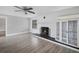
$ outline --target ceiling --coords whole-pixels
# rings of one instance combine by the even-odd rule
[[[35,15],[33,14],[27,13],[29,14],[25,15],[24,12],[15,12],[15,10],[19,10],[18,9],[12,6],[0,6],[0,14],[10,15],[14,16],[27,17],[33,17],[37,15],[40,14],[47,14],[52,12],[52,13],[56,11],[59,11],[65,9],[71,8],[71,6],[30,6],[28,7],[33,7],[34,8],[34,12],[37,13]]]
[[[71,6],[32,6],[37,13],[44,14],[57,11],[69,8],[71,8]]]

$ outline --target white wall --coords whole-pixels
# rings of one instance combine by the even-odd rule
[[[29,19],[27,18],[15,16],[7,15],[0,14],[0,16],[8,17],[7,18],[7,27],[6,31],[7,29],[6,35],[8,36],[22,33],[26,33],[29,32]]]
[[[8,16],[7,21],[7,34],[17,33],[24,32],[28,32],[29,30],[29,25],[28,24],[29,20],[27,20],[27,18],[18,17],[12,16]]]
[[[59,16],[66,15],[78,14],[79,12],[79,7],[74,7],[72,8],[63,10],[55,12],[52,12],[48,14],[39,15],[38,17],[34,17],[38,20],[38,27],[39,28],[35,29],[30,28],[32,33],[40,33],[40,30],[39,30],[41,26],[45,26],[50,28],[51,29],[50,34],[51,37],[55,37],[56,35],[56,23],[58,19]],[[46,16],[46,19],[43,19],[43,16]],[[34,18],[31,18],[32,21]]]

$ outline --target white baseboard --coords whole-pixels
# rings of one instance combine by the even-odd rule
[[[64,47],[71,49],[75,51],[79,52],[79,50],[68,46],[62,44],[49,40],[45,38],[34,35],[35,37],[40,38],[44,40],[48,41],[52,43],[57,44]]]
[[[18,33],[7,34],[6,36],[12,36],[21,34],[28,33],[30,32],[20,32]]]

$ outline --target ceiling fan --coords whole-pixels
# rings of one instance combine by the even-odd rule
[[[34,14],[36,13],[32,11],[33,9],[33,8],[25,6],[13,6],[15,7],[19,9],[20,10],[15,10],[15,12],[23,11],[26,15],[28,12]]]

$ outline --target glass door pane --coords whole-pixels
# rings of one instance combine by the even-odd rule
[[[59,40],[59,37],[60,33],[59,35],[60,31],[60,22],[57,22],[56,27],[57,27],[56,30],[56,39]]]
[[[68,43],[67,42],[67,22],[62,22],[62,42]]]
[[[76,20],[74,21],[68,21],[68,42],[69,44],[77,46],[77,21]]]

